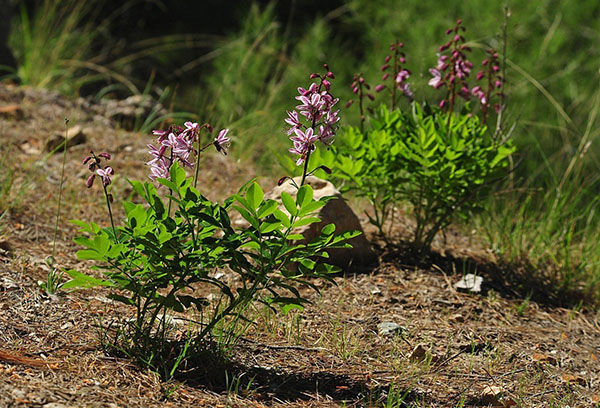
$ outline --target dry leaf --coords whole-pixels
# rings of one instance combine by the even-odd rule
[[[417,361],[424,361],[426,357],[427,351],[426,347],[422,344],[418,344],[414,349],[410,356],[410,360],[414,362]]]
[[[584,386],[587,384],[586,380],[582,377],[569,374],[563,374],[561,378],[563,382],[564,382],[570,385],[575,385],[575,384],[579,385]]]
[[[486,385],[483,390],[481,396],[481,400],[483,404],[491,405],[494,407],[504,407],[504,405],[500,398],[502,395],[502,390],[499,386],[494,386]]]
[[[552,356],[544,354],[538,353],[534,353],[532,357],[534,361],[540,364],[547,364],[556,365],[557,363],[557,359]]]
[[[20,105],[14,104],[10,104],[12,105],[8,105],[0,106],[0,115],[7,117],[13,117],[19,120],[23,118],[23,111]]]

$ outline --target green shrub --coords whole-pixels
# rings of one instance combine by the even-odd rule
[[[368,217],[387,240],[391,238],[384,228],[384,223],[389,219],[394,207],[404,200],[410,202],[416,221],[413,242],[418,249],[428,249],[437,233],[455,220],[466,217],[478,208],[491,190],[493,183],[503,178],[508,162],[508,156],[516,150],[510,141],[503,144],[498,144],[477,116],[468,113],[448,114],[435,107],[423,106],[414,102],[410,112],[396,110],[391,112],[382,106],[370,121],[370,126],[364,132],[352,127],[344,129],[339,135],[339,142],[332,148],[334,177],[347,181],[347,188],[368,199],[374,209],[374,215]]]

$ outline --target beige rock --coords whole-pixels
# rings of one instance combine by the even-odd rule
[[[330,182],[310,175],[306,181],[313,189],[313,198],[318,200],[324,197],[333,196],[322,209],[317,212],[316,216],[322,221],[299,229],[298,233],[303,234],[307,242],[317,237],[324,226],[334,222],[337,234],[350,231],[358,231],[362,234],[350,240],[351,248],[336,248],[328,251],[330,257],[327,262],[345,269],[353,266],[365,266],[376,262],[377,258],[369,243],[366,239],[358,218],[343,198],[341,194]],[[280,186],[276,187],[265,195],[268,198],[281,202],[281,195],[284,191],[295,197],[297,189],[289,179]],[[299,185],[302,178],[298,177],[293,180]],[[281,206],[282,211],[286,210]]]

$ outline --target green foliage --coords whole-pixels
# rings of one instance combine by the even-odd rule
[[[305,284],[317,289],[308,277],[327,278],[336,268],[318,260],[327,257],[326,249],[346,245],[342,242],[356,235],[351,232],[335,236],[335,228],[332,224],[323,228],[319,237],[310,242],[303,242],[303,236],[295,233],[295,228],[320,221],[311,214],[324,205],[326,200],[314,201],[311,186],[301,186],[295,199],[288,195],[283,200],[288,213],[279,209],[276,201],[266,200],[258,183],[249,183],[221,205],[205,198],[193,186],[193,178],[187,178],[183,169],[174,164],[169,179],[157,179],[169,190],[168,199],[177,205],[172,215],[153,185],[131,181],[132,188],[145,200],[146,205],[124,202],[126,220],[116,233],[93,223],[74,221],[86,235],[76,238],[75,242],[86,248],[77,252],[78,259],[99,261],[102,278],[92,277],[73,270],[66,271],[72,278],[63,288],[106,286],[112,288],[111,298],[134,308],[135,316],[115,346],[139,362],[170,377],[186,357],[181,355],[175,361],[169,356],[167,311],[182,312],[190,308],[196,309],[204,319],[201,329],[192,335],[194,343],[206,341],[217,325],[227,318],[233,318],[232,330],[237,329],[248,305],[256,300],[272,308],[276,306],[284,313],[293,308],[301,309],[306,302],[296,288],[296,284]],[[233,230],[228,212],[234,207],[250,225],[247,229]],[[239,286],[233,287],[214,272],[226,268],[239,276]],[[219,301],[212,304],[204,291],[201,296],[194,291],[200,286],[211,287],[218,293]]]
[[[438,109],[413,103],[410,113],[397,110],[390,112],[383,106],[370,121],[370,127],[363,134],[356,128],[348,128],[340,135],[338,143],[332,149],[335,155],[334,172],[336,176],[349,182],[349,188],[368,199],[374,207],[374,216],[369,218],[385,237],[384,224],[395,206],[403,199],[410,203],[417,223],[413,239],[417,248],[429,248],[436,234],[454,220],[466,217],[478,209],[490,191],[491,185],[503,177],[502,171],[508,164],[508,156],[515,151],[511,143],[498,144],[476,115],[464,114],[447,114]]]
[[[20,13],[13,25],[10,42],[19,64],[17,75],[23,83],[40,88],[51,88],[70,94],[76,93],[79,87],[85,82],[92,79],[90,75],[82,75],[82,68],[88,62],[90,49],[100,31],[97,27],[93,27],[90,22],[95,9],[102,3],[98,0],[94,0],[89,2],[44,0],[33,16],[29,15],[24,1],[20,2]]]

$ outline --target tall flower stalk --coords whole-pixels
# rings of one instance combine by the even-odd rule
[[[310,75],[310,79],[319,79],[311,84],[308,89],[298,87],[299,96],[295,98],[302,103],[292,111],[287,111],[288,118],[284,120],[291,127],[286,131],[294,145],[289,151],[299,156],[295,165],[303,165],[303,171],[300,186],[304,184],[309,173],[309,163],[311,154],[316,147],[316,142],[319,141],[329,147],[334,141],[337,126],[339,110],[334,111],[333,107],[340,101],[331,94],[331,80],[336,78],[327,65],[323,64],[327,72],[323,74],[314,73]],[[285,177],[279,181],[282,183]]]
[[[354,75],[351,85],[352,92],[357,95],[360,114],[360,125],[361,133],[364,129],[364,123],[366,119],[364,108],[364,98],[365,94],[372,102],[374,99],[374,95],[368,91],[370,90],[370,85],[366,82],[361,73]],[[354,103],[354,99],[350,99],[346,104],[346,108],[348,108]]]
[[[53,240],[51,256],[46,260],[49,270],[46,281],[40,284],[47,294],[52,295],[56,293],[60,288],[63,274],[55,266],[56,244],[58,232],[58,227],[60,218],[60,214],[62,202],[62,195],[64,180],[67,153],[68,131],[68,127],[69,119],[65,118],[65,138],[63,144],[63,153],[61,171],[61,175],[59,183],[59,193],[58,197],[56,219]]]
[[[411,100],[412,100],[413,94],[407,81],[411,74],[411,72],[404,67],[406,60],[406,56],[402,49],[405,45],[402,43],[397,41],[389,45],[391,55],[387,55],[381,68],[382,73],[382,84],[377,85],[375,89],[378,93],[386,89],[390,90],[391,98],[391,109],[394,110],[397,102],[397,93],[399,92]],[[390,84],[386,86],[386,82],[390,82]]]
[[[429,70],[433,77],[429,80],[429,85],[437,89],[445,86],[447,91],[446,96],[440,103],[440,107],[444,109],[448,108],[448,117],[450,118],[454,108],[457,94],[466,100],[470,99],[471,91],[467,83],[467,79],[474,65],[468,59],[466,53],[471,51],[471,48],[466,45],[464,36],[461,33],[467,30],[462,25],[462,20],[459,19],[454,27],[447,29],[446,34],[452,38],[439,48],[439,54],[437,66]]]
[[[500,63],[498,54],[493,48],[486,51],[488,55],[482,62],[483,69],[477,73],[476,79],[482,82],[482,85],[476,85],[470,92],[477,97],[480,102],[484,124],[486,122],[488,111],[494,98],[498,97],[498,102],[493,105],[494,111],[499,112],[503,103],[504,97],[503,89],[504,79],[500,71]]]

